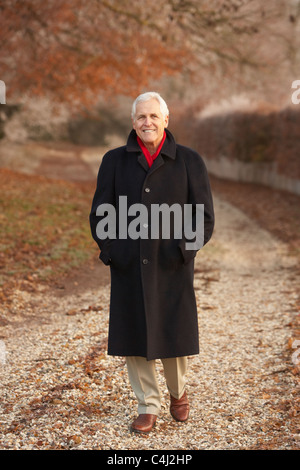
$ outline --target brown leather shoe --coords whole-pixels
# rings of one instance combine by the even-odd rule
[[[171,394],[170,396],[171,400],[170,407],[170,412],[174,419],[177,421],[183,422],[187,420],[189,416],[189,409],[190,409],[186,391],[183,395],[180,399],[173,398]]]
[[[133,432],[140,433],[149,433],[155,425],[157,417],[156,415],[150,414],[140,414],[136,420],[131,424],[131,426],[130,430]]]

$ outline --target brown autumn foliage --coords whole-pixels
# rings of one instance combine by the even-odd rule
[[[158,79],[162,76],[179,72],[188,78],[194,77],[194,84],[199,87],[205,71],[213,75],[216,83],[226,74],[229,79],[234,75],[237,81],[247,79],[246,69],[255,71],[255,81],[260,81],[259,70],[265,74],[267,65],[272,69],[280,64],[280,71],[285,70],[286,63],[294,64],[298,61],[297,34],[299,11],[292,7],[292,3],[281,0],[274,2],[260,2],[256,0],[189,0],[172,0],[149,2],[142,0],[91,0],[87,2],[80,0],[67,1],[49,0],[42,2],[35,0],[2,0],[0,7],[1,17],[1,53],[0,62],[1,78],[7,85],[7,94],[17,100],[26,93],[32,95],[49,95],[54,100],[71,103],[92,104],[99,95],[112,97],[116,94],[135,94],[146,87],[150,81]],[[253,75],[249,75],[249,79],[253,85]]]
[[[197,117],[197,112],[193,120],[188,120],[186,116],[181,118],[177,116],[173,124],[181,139],[185,141],[209,159],[217,159],[221,156],[225,156],[233,160],[259,164],[272,163],[276,166],[277,172],[290,178],[300,179],[300,162],[299,158],[300,148],[299,136],[300,114],[298,108],[270,109],[259,107],[254,110],[247,110],[220,112],[207,117]],[[193,116],[193,109],[184,111],[188,116]]]
[[[0,63],[2,77],[7,84],[7,92],[13,96],[28,93],[39,95],[47,94],[59,101],[92,103],[97,95],[121,93],[129,94],[136,90],[137,83],[143,88],[150,78],[157,78],[163,73],[171,73],[181,66],[184,57],[182,49],[166,47],[154,34],[145,35],[137,25],[135,21],[127,16],[125,22],[117,11],[112,10],[113,5],[126,7],[129,2],[104,2],[75,0],[71,2],[55,1],[39,2],[35,0],[14,1],[2,1],[1,12],[1,33],[2,51]]]
[[[38,284],[52,282],[81,265],[88,262],[96,252],[90,234],[89,226],[87,222],[93,188],[93,184],[77,183],[54,179],[39,175],[28,175],[1,168],[0,173],[0,183],[2,190],[0,200],[3,210],[0,218],[2,234],[0,244],[0,302],[2,307],[10,302],[11,295],[18,286],[33,292]]]

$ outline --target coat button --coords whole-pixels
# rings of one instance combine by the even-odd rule
[[[148,262],[148,259],[143,259],[142,262],[144,265],[148,264],[149,260]]]
[[[145,190],[145,192],[149,193],[150,192],[150,188],[146,187]]]

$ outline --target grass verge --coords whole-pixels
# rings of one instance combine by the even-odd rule
[[[92,184],[75,183],[50,179],[45,177],[20,174],[6,169],[0,169],[0,175],[1,197],[0,197],[2,209],[0,217],[1,227],[0,254],[0,288],[2,292],[2,297],[6,297],[10,288],[25,280],[31,283],[38,282],[50,282],[95,256],[96,245],[91,236],[89,224],[89,214],[94,188]]]

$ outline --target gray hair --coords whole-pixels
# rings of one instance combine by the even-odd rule
[[[155,92],[147,92],[138,96],[134,102],[133,101],[131,116],[133,120],[134,120],[136,112],[136,107],[138,103],[147,101],[151,99],[155,99],[159,102],[160,108],[161,113],[162,113],[164,118],[169,115],[169,110],[167,105],[163,98],[157,93]]]

